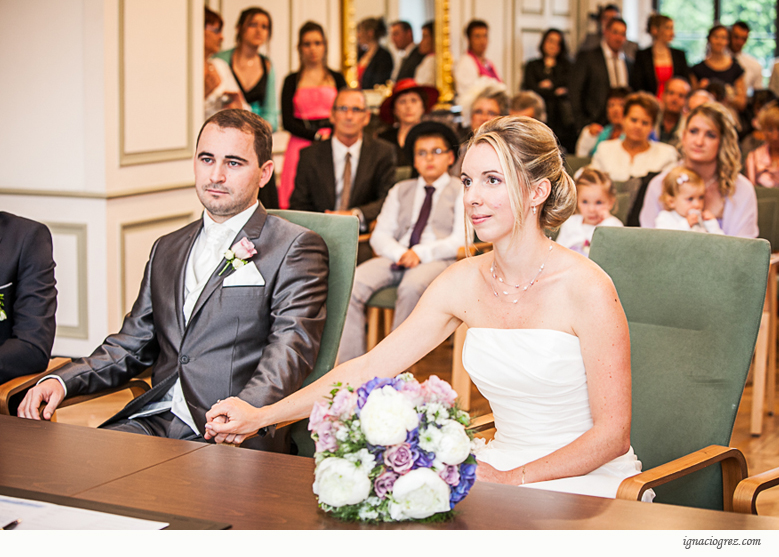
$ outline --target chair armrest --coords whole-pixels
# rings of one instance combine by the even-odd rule
[[[0,385],[0,414],[5,415],[9,415],[9,409],[11,397],[32,387],[42,378],[50,374],[70,362],[69,358],[58,357],[51,360],[46,370],[40,373],[21,376],[10,380]]]
[[[699,450],[626,479],[622,481],[618,489],[617,498],[631,500],[640,501],[645,491],[651,488],[665,484],[676,479],[690,474],[716,463],[721,463],[723,482],[723,511],[733,511],[733,495],[738,483],[748,475],[745,457],[741,451],[735,448],[712,445]]]
[[[136,378],[124,384],[114,387],[102,390],[95,393],[74,396],[66,398],[59,404],[58,408],[63,408],[76,405],[129,389],[134,399],[152,388],[146,381]],[[143,372],[139,377],[150,376],[149,370]]]
[[[474,433],[478,433],[495,427],[494,424],[494,417],[492,413],[484,415],[472,419],[470,424],[466,429]]]
[[[749,477],[741,481],[736,487],[733,500],[733,511],[748,514],[757,514],[756,504],[757,496],[766,489],[779,485],[779,468],[775,468],[766,472]]]

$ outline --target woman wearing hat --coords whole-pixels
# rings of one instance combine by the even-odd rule
[[[380,108],[380,118],[385,122],[394,126],[378,135],[378,137],[392,143],[396,149],[398,167],[413,165],[413,159],[408,156],[404,148],[409,131],[416,125],[420,123],[423,115],[429,111],[438,99],[438,91],[432,87],[418,85],[413,79],[403,79],[397,83],[391,96],[384,101]]]

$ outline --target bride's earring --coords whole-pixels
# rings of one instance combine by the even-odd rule
[[[537,210],[536,206],[532,206],[532,211],[534,216],[535,215],[537,214]]]

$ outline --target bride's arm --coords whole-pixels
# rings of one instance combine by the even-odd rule
[[[521,484],[524,476],[524,484],[586,474],[627,452],[630,444],[631,403],[630,348],[628,324],[613,284],[603,270],[590,268],[586,274],[578,276],[566,305],[570,312],[574,333],[579,337],[587,378],[589,401],[593,423],[593,427],[571,443],[544,457],[513,470],[501,472],[481,462],[477,470],[477,477],[483,480],[502,483]]]
[[[271,405],[257,408],[235,397],[217,403],[207,412],[206,439],[214,437],[217,442],[240,443],[245,437],[269,425],[298,420],[309,416],[314,404],[330,392],[334,383],[349,384],[356,387],[375,377],[391,377],[402,373],[446,339],[462,321],[454,316],[457,312],[457,297],[451,293],[461,291],[463,271],[467,271],[469,261],[463,261],[450,267],[429,286],[408,318],[369,353],[340,365],[310,385]],[[213,421],[221,415],[226,423],[220,423]]]

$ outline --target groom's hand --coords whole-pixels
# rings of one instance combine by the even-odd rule
[[[18,417],[29,419],[40,420],[41,418],[39,411],[40,406],[45,402],[47,404],[43,411],[43,419],[50,420],[55,410],[65,397],[65,392],[59,381],[55,379],[47,379],[31,389],[29,389],[19,406],[17,412]]]

